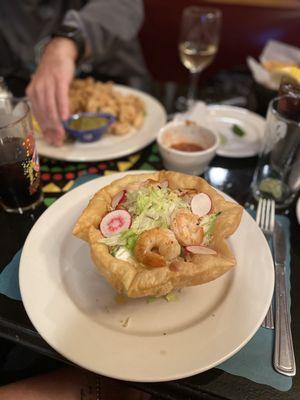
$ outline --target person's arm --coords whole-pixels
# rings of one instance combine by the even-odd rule
[[[39,124],[48,143],[58,146],[63,144],[65,133],[61,121],[68,118],[69,114],[69,87],[74,75],[77,52],[76,46],[72,40],[58,37],[51,40],[46,48],[36,72],[26,90],[26,92],[32,104],[33,112]]]
[[[70,39],[57,37],[51,40],[46,48],[36,72],[27,88],[26,92],[32,103],[34,114],[41,127],[47,141],[51,144],[58,146],[63,145],[64,131],[61,121],[69,117],[69,102],[68,97],[69,87],[74,75],[78,53],[75,43]],[[118,44],[123,41],[129,41],[136,36],[143,19],[143,4],[141,0],[91,0],[79,11],[72,10],[68,11],[64,19],[63,23],[81,30],[85,40],[85,57],[92,56],[96,63],[106,59]]]
[[[129,42],[136,37],[141,27],[144,17],[143,0],[91,0],[79,11],[71,10],[66,13],[63,23],[80,29],[83,33],[86,39],[86,57],[92,56],[94,62],[100,62],[108,57],[110,53],[114,51],[114,48],[123,42]]]
[[[73,367],[66,367],[47,374],[40,375],[3,386],[0,387],[0,399],[3,400],[76,400],[82,399],[91,400],[150,400],[151,396],[145,393],[127,386],[120,381],[96,375],[82,369]]]

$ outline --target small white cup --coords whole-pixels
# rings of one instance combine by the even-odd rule
[[[187,173],[187,174],[198,175],[202,174],[210,162],[214,157],[219,144],[219,136],[207,128],[201,126],[194,122],[186,120],[187,121],[173,121],[168,123],[159,131],[157,139],[159,151],[163,159],[164,164],[167,169]],[[180,143],[192,143],[201,146],[204,150],[192,152],[173,149],[171,146]]]

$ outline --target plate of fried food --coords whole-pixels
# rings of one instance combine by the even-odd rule
[[[115,122],[110,126],[108,130],[99,140],[89,143],[84,143],[67,138],[63,146],[59,147],[54,147],[50,145],[40,136],[37,140],[39,154],[51,158],[69,161],[101,161],[118,158],[136,152],[150,144],[155,138],[158,131],[166,123],[166,112],[162,105],[155,99],[151,96],[138,90],[110,82],[104,83],[96,81],[92,78],[76,79],[72,82],[69,93],[70,103],[70,110],[72,115],[80,113],[93,113],[98,112],[111,115],[115,118]]]
[[[30,319],[43,338],[56,350],[73,362],[87,369],[103,375],[129,381],[155,382],[178,379],[199,373],[218,365],[233,355],[248,342],[258,329],[267,311],[272,297],[274,282],[274,269],[268,244],[252,217],[224,193],[217,191],[201,178],[170,171],[147,173],[143,171],[133,171],[95,179],[67,193],[46,210],[31,230],[23,249],[20,265],[20,287],[23,303]]]

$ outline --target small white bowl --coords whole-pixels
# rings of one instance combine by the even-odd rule
[[[199,125],[195,122],[186,120],[187,121],[173,121],[168,123],[159,131],[157,139],[159,151],[163,159],[164,164],[167,169],[187,173],[187,174],[198,175],[202,174],[210,162],[214,157],[219,144],[219,138],[217,134],[206,128]],[[201,146],[204,150],[189,152],[191,151],[183,151],[171,148],[171,146],[180,143],[191,143]]]

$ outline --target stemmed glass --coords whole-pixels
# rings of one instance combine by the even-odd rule
[[[180,35],[179,40],[179,53],[181,61],[186,68],[190,71],[190,81],[187,98],[177,104],[180,109],[188,109],[194,104],[199,76],[204,69],[212,63],[218,50],[222,15],[221,10],[214,8],[191,6],[184,9],[182,14]]]

